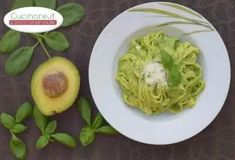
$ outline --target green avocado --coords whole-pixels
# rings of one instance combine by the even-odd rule
[[[39,65],[35,71],[32,77],[31,86],[31,93],[36,105],[43,115],[49,116],[60,113],[70,108],[75,101],[78,95],[80,86],[80,76],[79,71],[73,63],[67,59],[62,57],[54,57]]]

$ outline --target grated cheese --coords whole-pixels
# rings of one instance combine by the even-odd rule
[[[145,66],[142,74],[144,77],[146,83],[150,85],[154,85],[156,84],[160,86],[166,86],[167,84],[166,72],[162,64],[161,64],[157,62],[152,62],[147,64],[145,65],[147,66]]]

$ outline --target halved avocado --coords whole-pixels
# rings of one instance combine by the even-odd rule
[[[80,84],[80,75],[78,70],[74,64],[66,58],[60,57],[55,57],[46,61],[40,65],[38,67],[35,71],[32,77],[31,86],[31,90],[32,96],[38,108],[44,115],[49,116],[62,112],[70,108],[76,99],[79,92]]]

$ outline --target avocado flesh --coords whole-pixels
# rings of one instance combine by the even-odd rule
[[[31,93],[36,105],[43,115],[49,116],[60,113],[70,108],[76,99],[79,92],[80,84],[80,75],[78,70],[74,64],[66,58],[60,57],[55,57],[46,61],[40,65],[38,67],[35,71],[32,77],[31,86]]]

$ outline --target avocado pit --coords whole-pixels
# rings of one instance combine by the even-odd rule
[[[42,84],[43,82],[43,90],[46,95],[51,98],[56,98],[64,94],[66,91],[68,87],[68,82],[67,78],[64,73],[60,72],[54,72],[47,74],[43,79]]]

